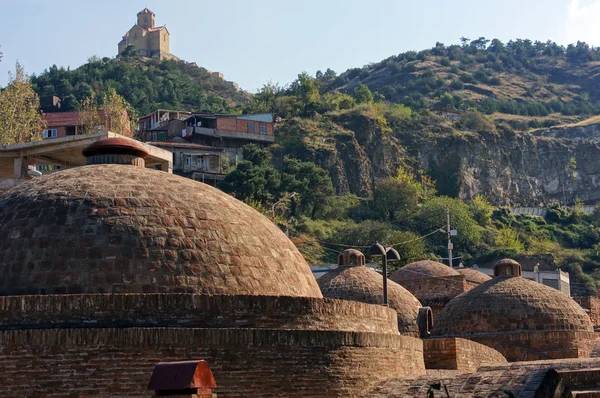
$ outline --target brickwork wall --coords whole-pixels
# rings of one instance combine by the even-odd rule
[[[424,347],[424,355],[425,365],[427,369],[444,369],[457,370],[461,372],[468,373],[475,372],[478,368],[484,364],[490,364],[507,363],[506,358],[496,350],[470,340],[457,338],[439,338],[435,339],[426,339],[423,341]]]
[[[98,294],[94,295],[0,296],[0,329],[80,328],[123,327],[170,327],[233,328],[267,328],[372,332],[397,335],[398,331],[395,311],[386,307],[342,300],[263,296],[209,296],[186,294]]]
[[[587,313],[591,320],[595,328],[600,328],[600,299],[595,297],[587,296],[585,297],[580,296],[576,297],[572,297],[577,303],[587,310]]]
[[[595,339],[595,332],[547,331],[541,331],[539,332],[524,332],[489,334],[485,334],[465,336],[472,340],[492,348],[499,352],[510,362],[552,359],[575,358],[587,358],[591,356],[594,347]]]
[[[471,285],[467,283],[464,275],[449,276],[408,280],[397,280],[396,282],[405,288],[410,292],[424,305],[430,305],[429,302],[434,306],[438,306],[446,299],[452,298],[471,289]],[[434,317],[436,316],[439,311],[434,311]]]
[[[0,332],[0,395],[34,395],[55,397],[88,395],[93,396],[149,396],[147,386],[154,365],[159,362],[192,359],[208,360],[219,387],[215,391],[219,397],[342,397],[359,396],[383,381],[395,377],[417,376],[425,373],[421,340],[412,337],[339,332],[209,329],[91,329],[8,331]]]

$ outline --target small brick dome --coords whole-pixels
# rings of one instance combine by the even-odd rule
[[[371,269],[364,266],[353,266],[351,267],[339,267],[318,279],[318,283],[324,297],[329,298],[355,301],[372,304],[383,304],[383,279],[382,275]],[[388,280],[388,296],[389,306],[398,313],[398,326],[401,334],[418,336],[417,317],[421,304],[407,289],[392,281]]]
[[[437,318],[433,328],[433,334],[439,336],[445,335],[464,336],[503,332],[544,331],[576,331],[593,332],[593,326],[587,314],[577,303],[567,296],[552,288],[521,277],[505,276],[498,276],[451,300],[445,307]]]
[[[460,274],[465,276],[467,282],[470,282],[476,284],[481,284],[486,282],[492,279],[489,275],[477,270],[469,268],[459,268],[455,270]]]
[[[446,265],[439,262],[428,260],[423,260],[408,264],[394,272],[390,275],[390,279],[396,282],[407,280],[411,280],[438,277],[455,276],[460,275],[457,271]]]
[[[285,235],[265,217],[245,204],[211,186],[164,172],[127,165],[98,164],[68,169],[28,181],[0,195],[0,295],[80,293],[181,293],[322,297],[314,276],[300,253]]]

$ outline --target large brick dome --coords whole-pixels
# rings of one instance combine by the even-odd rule
[[[428,260],[423,260],[411,263],[410,263],[394,272],[389,277],[394,281],[422,279],[435,277],[456,276],[460,274],[457,271],[446,265],[439,262]]]
[[[326,274],[317,280],[324,297],[335,299],[350,300],[372,304],[383,304],[383,290],[382,275],[363,265],[356,266],[342,266]],[[388,295],[389,307],[395,310],[398,315],[398,328],[401,334],[418,336],[417,318],[421,304],[408,290],[394,282],[388,280]]]
[[[593,326],[587,314],[577,303],[564,294],[552,288],[521,277],[512,277],[497,277],[451,300],[438,317],[434,326],[433,333],[437,335],[467,335],[472,334],[523,331],[537,331],[541,330],[554,331],[568,330],[573,331],[593,331]]]
[[[558,358],[576,358],[589,356],[595,341],[593,326],[587,314],[577,303],[564,294],[554,289],[518,276],[498,276],[452,299],[435,319],[432,334],[437,337],[464,337],[489,346],[499,351],[510,361],[519,361]]]
[[[322,297],[316,281],[301,254],[283,233],[265,217],[245,204],[205,184],[162,172],[128,165],[99,164],[74,168],[34,179],[0,195],[0,295],[82,293],[182,292],[208,294],[232,294]]]

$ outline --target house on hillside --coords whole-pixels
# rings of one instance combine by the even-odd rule
[[[42,139],[49,139],[70,136],[80,135],[84,133],[85,118],[82,112],[76,111],[71,112],[60,112],[44,113],[42,116],[46,124],[46,128],[42,133]],[[99,110],[97,116],[98,124],[94,129],[95,132],[99,132],[106,131],[105,118],[105,111]],[[129,123],[122,123],[123,131],[119,131],[120,134],[127,136],[131,136],[131,128],[129,127]],[[127,112],[123,112],[122,118],[128,119]]]
[[[138,123],[138,137],[143,141],[167,141],[171,138],[181,136],[181,133],[184,127],[184,120],[191,116],[191,112],[158,109],[150,114],[139,118]]]
[[[233,162],[241,161],[243,147],[249,143],[253,143],[263,147],[270,145],[274,142],[274,123],[272,114],[233,115],[209,113],[197,113],[191,114],[186,112],[176,111],[157,110],[151,114],[139,119],[139,137],[142,141],[163,142],[170,142],[174,141],[185,142],[218,149]]]
[[[173,173],[177,174],[215,186],[218,181],[224,179],[224,175],[222,171],[222,156],[223,150],[218,148],[196,144],[186,142],[183,140],[177,140],[166,142],[148,142],[148,144],[171,152],[173,155],[172,161],[173,167]]]

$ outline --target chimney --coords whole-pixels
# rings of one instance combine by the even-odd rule
[[[345,249],[338,257],[338,266],[343,267],[348,267],[365,266],[365,258],[364,254],[359,251],[355,249]]]
[[[517,262],[511,259],[504,259],[497,262],[494,266],[494,277],[503,276],[522,276],[522,269],[521,265]]]
[[[83,154],[86,158],[86,165],[99,164],[116,164],[131,165],[139,167],[145,167],[145,159],[149,154],[145,147],[139,142],[134,140],[122,137],[115,138],[107,138],[99,140],[91,144],[83,150]]]
[[[212,393],[212,389],[217,388],[213,375],[207,362],[203,360],[161,363],[156,365],[152,373],[148,389],[154,391],[156,396],[167,396],[183,398],[215,398],[218,396]]]

